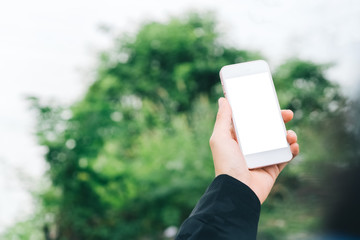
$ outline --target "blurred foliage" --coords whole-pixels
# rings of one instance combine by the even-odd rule
[[[179,226],[188,215],[214,176],[211,155],[208,143],[217,110],[216,101],[222,94],[218,73],[223,65],[263,58],[259,53],[242,50],[223,44],[213,15],[190,13],[180,18],[172,18],[164,23],[153,22],[142,25],[135,35],[121,35],[114,39],[114,47],[98,55],[97,76],[82,99],[69,107],[44,104],[34,97],[30,99],[38,114],[37,134],[40,144],[47,147],[46,160],[49,165],[48,176],[53,184],[39,195],[39,203],[42,207],[39,218],[47,239],[166,239],[163,233],[168,226]],[[338,86],[327,79],[324,73],[329,66],[291,58],[274,71],[274,79],[281,107],[294,110],[296,119],[288,126],[297,131],[303,153],[290,164],[279,179],[270,198],[263,206],[259,230],[259,239],[279,239],[279,234],[285,237],[315,230],[320,215],[310,207],[308,211],[301,210],[303,206],[310,206],[317,201],[317,194],[320,188],[318,169],[325,165],[345,164],[341,157],[344,151],[348,152],[350,137],[345,130],[346,99],[341,96]],[[22,239],[15,228],[7,233],[10,239]]]

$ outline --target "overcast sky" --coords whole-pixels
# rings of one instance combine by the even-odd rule
[[[82,0],[72,1],[68,0],[56,1],[37,0],[29,1],[12,0],[0,2],[0,164],[0,232],[12,223],[22,218],[32,210],[31,196],[27,193],[41,178],[47,167],[42,157],[44,150],[37,145],[34,135],[34,114],[29,111],[25,96],[34,95],[47,101],[52,99],[62,103],[69,104],[82,96],[91,79],[90,71],[95,63],[95,53],[99,50],[110,46],[111,39],[97,29],[100,24],[112,25],[117,32],[130,31],[134,32],[141,23],[147,20],[165,21],[169,15],[178,15],[188,10],[206,11],[211,10],[215,11],[219,19],[219,27],[227,34],[223,37],[229,43],[245,49],[259,50],[268,58],[270,65],[275,66],[289,57],[298,57],[315,61],[320,63],[331,62],[336,64],[328,73],[329,78],[341,84],[344,94],[354,96],[356,92],[356,87],[360,81],[360,1],[352,0],[335,1],[327,0],[304,0],[300,1],[290,0],[231,0],[227,1],[209,0],[156,1],[134,0],[129,1],[109,0],[96,1]]]

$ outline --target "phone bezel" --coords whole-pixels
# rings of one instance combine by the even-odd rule
[[[270,69],[268,64],[263,60],[256,60],[256,61],[227,65],[221,68],[220,73],[220,77],[224,95],[228,100],[231,107],[231,96],[226,95],[226,85],[224,80],[226,79],[266,72],[268,73],[271,81],[272,88],[276,98],[278,113],[281,117],[281,112],[274,84],[272,78]],[[287,147],[283,148],[277,149],[245,155],[244,155],[247,165],[249,169],[258,168],[290,161],[292,159],[292,155],[289,144],[287,144]],[[241,144],[239,140],[236,124],[236,121],[233,120],[233,122],[239,147],[241,148]],[[286,139],[286,130],[284,122],[282,122],[284,136]]]

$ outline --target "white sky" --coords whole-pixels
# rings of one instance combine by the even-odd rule
[[[112,0],[93,1],[85,0],[70,1],[22,0],[13,0],[0,2],[0,162],[0,232],[15,221],[21,219],[32,210],[31,196],[26,192],[33,187],[43,174],[46,168],[42,157],[43,151],[37,144],[34,135],[34,116],[28,109],[28,105],[24,98],[28,95],[35,95],[47,100],[51,99],[68,104],[80,98],[91,78],[90,70],[94,63],[96,50],[110,46],[110,39],[98,31],[99,24],[107,24],[114,27],[117,31],[135,31],[140,23],[146,20],[165,20],[169,15],[178,14],[190,9],[203,11],[214,10],[218,14],[221,29],[227,33],[225,37],[229,43],[245,49],[259,50],[269,59],[270,65],[277,65],[288,57],[295,56],[319,62],[333,62],[338,64],[328,72],[330,78],[340,83],[346,95],[353,96],[360,79],[360,1],[352,0],[335,1],[327,0],[304,0],[300,1],[292,0],[231,0],[227,1],[209,0],[156,1],[134,0],[130,1]]]

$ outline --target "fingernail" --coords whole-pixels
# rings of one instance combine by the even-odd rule
[[[297,136],[296,133],[292,130],[288,130],[288,134],[293,134],[291,135]]]
[[[223,103],[223,98],[221,96],[218,100],[218,104],[220,108]]]

